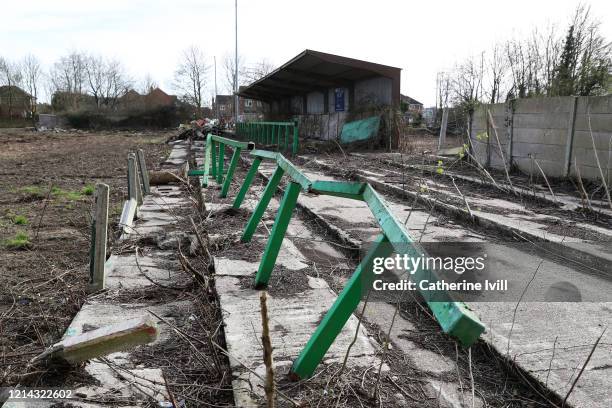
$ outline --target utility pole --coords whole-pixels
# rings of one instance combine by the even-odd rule
[[[237,22],[238,24],[237,13],[237,0],[235,0],[235,64],[234,87],[234,96],[235,118],[235,126],[238,122],[238,112],[239,108],[238,89],[238,27]]]
[[[216,56],[214,56],[214,81],[215,92],[214,99],[215,111],[216,119],[219,120],[219,115],[218,104],[216,100],[216,96],[218,95],[217,86],[217,71],[216,60]]]

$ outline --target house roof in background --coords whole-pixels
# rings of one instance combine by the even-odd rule
[[[403,102],[409,104],[414,104],[423,105],[422,103],[418,101],[413,98],[406,95],[401,94],[400,98],[401,102]]]

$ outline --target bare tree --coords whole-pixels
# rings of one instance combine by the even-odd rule
[[[15,88],[21,84],[22,78],[21,68],[19,64],[10,61],[0,57],[0,85],[7,85],[7,106],[9,118],[12,117],[14,104],[16,95],[15,94]]]
[[[148,94],[149,93],[154,89],[160,86],[158,84],[149,73],[147,73],[141,83],[139,89],[140,87],[140,93],[144,95]]]
[[[104,107],[109,108],[114,108],[119,98],[127,92],[131,86],[132,82],[128,77],[120,61],[107,59],[100,56],[89,56],[86,61],[86,77],[89,90],[94,99],[97,109]]]
[[[274,70],[274,66],[265,58],[260,61],[244,68],[242,75],[242,82],[248,84],[256,81],[262,78],[270,73]]]
[[[489,87],[490,91],[488,94],[490,103],[497,103],[500,101],[502,82],[503,84],[507,69],[507,63],[502,48],[498,43],[493,48],[492,52],[487,64],[488,71]]]
[[[479,58],[472,57],[457,65],[456,65],[449,81],[453,102],[458,105],[464,105],[469,109],[473,109],[474,105],[482,100],[483,92],[484,54],[482,52]]]
[[[204,89],[206,84],[209,67],[205,62],[205,58],[203,52],[196,46],[192,46],[183,51],[182,59],[175,73],[175,79],[174,84],[176,88],[180,93],[183,100],[196,106],[199,115],[201,115],[203,100]]]
[[[87,57],[83,52],[74,51],[69,54],[60,58],[52,67],[49,73],[49,77],[53,96],[52,101],[53,105],[61,105],[61,107],[71,109],[78,109],[86,86],[86,77]]]
[[[26,91],[30,94],[30,112],[32,116],[36,113],[36,109],[38,96],[38,92],[42,76],[42,69],[39,61],[37,57],[31,54],[29,54],[23,58],[22,62],[23,80]]]
[[[225,76],[226,88],[229,94],[233,94],[235,81],[235,77],[236,67],[235,60],[234,56],[228,54],[224,57],[223,64],[223,68]],[[238,80],[239,82],[238,87],[245,84],[245,79],[246,75],[243,58],[240,56],[238,56],[238,74],[239,72]]]

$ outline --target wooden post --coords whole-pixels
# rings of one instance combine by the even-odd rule
[[[442,120],[440,132],[439,137],[438,150],[442,149],[445,143],[447,129],[448,117],[448,108],[443,108]]]
[[[137,153],[137,157],[140,173],[143,189],[143,195],[150,195],[150,188],[149,177],[145,159],[144,153],[142,149],[138,149]]]
[[[95,217],[93,222],[92,235],[92,247],[90,263],[90,280],[89,278],[90,289],[94,291],[100,290],[105,288],[105,272],[106,252],[107,236],[108,214],[109,186],[105,184],[100,183],[96,184],[95,197]]]

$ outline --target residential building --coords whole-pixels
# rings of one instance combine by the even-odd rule
[[[36,99],[24,90],[16,86],[0,86],[0,117],[23,118],[31,117],[33,108],[35,111]]]

